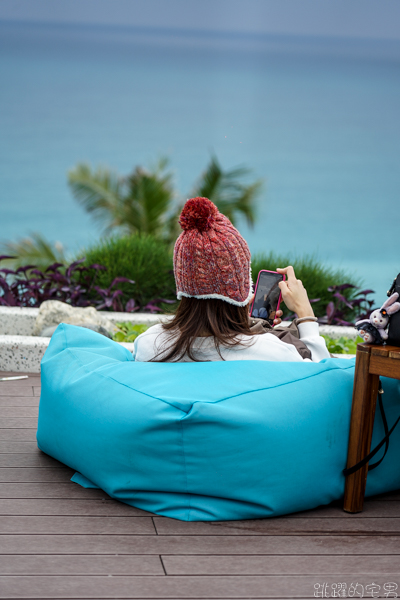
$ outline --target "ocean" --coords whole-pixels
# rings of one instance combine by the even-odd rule
[[[342,268],[376,290],[377,301],[382,300],[391,281],[400,270],[400,42],[361,40],[171,32],[118,27],[0,23],[0,241],[15,240],[37,230],[53,241],[61,241],[70,254],[100,238],[101,230],[74,200],[67,186],[67,171],[83,160],[94,166],[107,165],[125,175],[137,165],[153,165],[160,156],[168,155],[181,198],[190,197],[192,187],[214,152],[226,170],[242,164],[252,169],[252,177],[265,180],[257,208],[258,217],[254,229],[241,222],[237,225],[254,252],[274,250],[293,256],[312,254],[327,265]]]

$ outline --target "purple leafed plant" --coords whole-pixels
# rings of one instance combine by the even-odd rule
[[[140,310],[143,312],[149,312],[153,314],[157,312],[162,312],[162,309],[156,303],[161,303],[174,304],[176,300],[162,299],[156,299],[152,300],[145,305],[141,308],[140,306],[136,304],[134,299],[130,299],[127,303],[125,308],[126,312],[134,312]]]
[[[332,298],[326,307],[326,314],[318,318],[318,322],[322,324],[348,326],[353,326],[355,321],[368,318],[371,313],[374,309],[374,301],[366,297],[374,292],[374,290],[368,289],[358,292],[350,299],[343,295],[343,291],[347,289],[358,289],[353,284],[343,284],[341,285],[328,287],[328,291],[332,293]],[[297,317],[296,313],[285,316],[284,320],[291,320]],[[311,304],[320,302],[320,298],[310,299]]]
[[[326,315],[318,319],[319,323],[324,324],[332,325],[353,326],[355,321],[368,318],[373,310],[374,301],[366,297],[375,292],[373,290],[367,289],[356,293],[353,298],[347,298],[343,295],[343,291],[350,288],[357,289],[353,284],[343,284],[336,286],[332,286],[327,289],[332,293],[332,299],[328,304],[326,308]]]
[[[123,291],[119,289],[111,289],[119,283],[126,282],[133,284],[135,283],[134,281],[124,277],[116,277],[112,282],[108,288],[102,290],[98,285],[94,288],[97,292],[101,299],[100,303],[95,305],[98,310],[105,309],[110,309],[116,311],[123,312],[123,307],[121,297],[123,295]],[[127,304],[133,300],[131,299]]]
[[[85,307],[91,305],[88,296],[92,292],[97,272],[106,268],[101,265],[94,264],[88,267],[82,266],[84,259],[72,263],[66,267],[60,263],[51,264],[45,271],[38,270],[34,265],[28,265],[15,270],[4,268],[0,269],[0,304],[6,306],[37,307],[45,300],[59,300],[75,306]],[[0,256],[0,261],[9,258],[15,258],[8,256]]]
[[[152,300],[143,307],[143,311],[146,312],[154,313],[158,312],[162,312],[162,309],[158,306],[155,304],[159,303],[174,304],[176,300],[171,300],[159,298],[160,299],[156,299]]]
[[[44,271],[39,270],[33,264],[15,269],[0,268],[0,305],[7,306],[30,307],[39,307],[45,300],[58,300],[77,307],[93,306],[100,310],[123,311],[123,291],[116,286],[121,283],[135,283],[134,281],[125,277],[116,277],[107,289],[103,289],[95,284],[98,271],[107,270],[103,265],[95,264],[88,266],[83,266],[84,258],[65,266],[59,262],[51,265]],[[141,308],[132,297],[125,305],[126,312],[132,312],[137,311],[154,313],[162,310],[157,304],[163,302],[172,304],[176,301],[164,299],[154,299]],[[11,256],[0,256],[0,262],[5,259],[16,258]]]

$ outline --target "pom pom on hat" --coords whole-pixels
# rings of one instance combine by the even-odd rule
[[[213,225],[218,212],[217,208],[209,199],[202,197],[197,197],[187,200],[181,213],[179,220],[180,225],[184,231],[195,229],[201,232],[210,229]]]

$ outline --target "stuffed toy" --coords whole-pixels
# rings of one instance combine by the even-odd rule
[[[356,322],[355,326],[359,331],[360,336],[368,343],[381,344],[387,340],[388,336],[387,328],[389,323],[389,317],[393,314],[400,310],[400,303],[396,301],[400,295],[396,292],[389,297],[384,303],[381,308],[373,311],[368,319],[364,319]]]

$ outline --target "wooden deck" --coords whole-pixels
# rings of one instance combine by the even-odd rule
[[[218,599],[347,597],[391,597],[400,596],[400,493],[393,493],[366,500],[364,513],[352,516],[343,512],[339,504],[287,517],[251,521],[208,523],[187,523],[156,516],[112,500],[102,491],[82,488],[69,481],[73,471],[37,450],[35,439],[40,386],[39,375],[32,375],[26,380],[0,383],[0,520],[1,534],[0,561],[0,598],[130,598]]]

